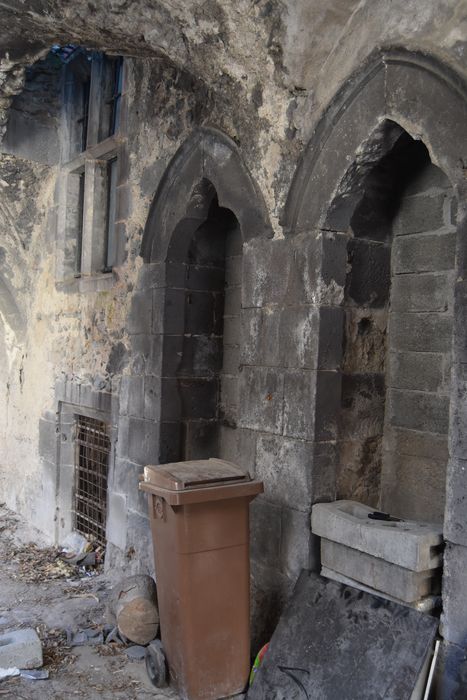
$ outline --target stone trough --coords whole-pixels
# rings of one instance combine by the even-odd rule
[[[322,503],[312,506],[312,532],[321,537],[321,553],[322,575],[348,583],[420,609],[429,610],[436,604],[436,597],[440,592],[443,535],[440,525],[401,520],[382,520],[369,517],[375,510],[360,503],[345,500],[332,503]]]

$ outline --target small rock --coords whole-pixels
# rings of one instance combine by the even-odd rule
[[[124,644],[127,644],[127,640],[119,631],[117,626],[111,628],[111,631],[107,635],[105,641],[107,645],[112,642]],[[104,630],[105,633],[105,627]]]
[[[134,645],[129,647],[125,651],[126,655],[132,660],[144,660],[146,653],[146,647],[138,645]]]
[[[102,631],[90,628],[74,632],[69,629],[66,630],[67,634],[67,646],[71,647],[89,645],[99,645],[104,643],[104,636]]]

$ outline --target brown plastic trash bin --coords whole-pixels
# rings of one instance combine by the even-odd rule
[[[149,494],[149,509],[154,548],[162,641],[173,684],[185,700],[215,700],[241,692],[247,683],[250,663],[249,598],[249,502],[264,489],[261,481],[254,481],[236,465],[222,460],[209,459],[145,467],[141,489]]]

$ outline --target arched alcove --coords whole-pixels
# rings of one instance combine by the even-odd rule
[[[272,231],[262,196],[242,160],[238,148],[228,137],[213,129],[200,128],[183,143],[170,162],[155,193],[144,232],[141,254],[145,262],[140,274],[139,291],[133,300],[133,318],[140,317],[142,308],[151,308],[152,324],[129,321],[135,349],[141,347],[141,338],[151,334],[150,341],[155,348],[145,366],[144,430],[156,454],[151,458],[162,463],[173,460],[216,456],[237,459],[235,443],[241,430],[237,428],[237,376],[240,362],[242,257],[243,243],[257,237],[272,237]],[[148,417],[155,417],[155,423],[149,426]]]
[[[292,181],[281,221],[286,235],[296,235],[302,231],[311,231],[329,226],[334,230],[342,231],[342,225],[336,217],[329,219],[329,204],[334,200],[337,187],[342,184],[351,162],[358,169],[369,169],[388,150],[402,128],[414,137],[423,141],[429,150],[434,164],[441,168],[457,191],[459,204],[464,201],[467,187],[463,171],[467,153],[467,86],[462,76],[436,56],[399,47],[389,47],[374,51],[354,74],[349,77],[324,110],[300,159]],[[381,123],[386,119],[396,123],[395,134],[385,130],[383,139],[374,139]],[[347,201],[347,208],[340,207],[340,211],[347,219],[358,200],[358,193]]]
[[[241,271],[242,238],[238,222],[231,210],[219,206],[217,194],[209,180],[202,180],[192,193],[190,202],[196,201],[199,209],[202,201],[205,219],[184,218],[176,226],[169,244],[166,263],[168,276],[164,307],[164,336],[162,346],[161,425],[160,457],[162,462],[215,457],[222,454],[222,443],[228,431],[236,429],[237,394],[237,377],[240,351]]]
[[[467,88],[461,76],[436,56],[390,47],[373,53],[357,72],[349,78],[324,111],[303,154],[292,183],[282,220],[286,236],[299,237],[311,232],[324,240],[320,269],[327,284],[342,285],[342,293],[330,301],[332,305],[359,307],[351,296],[353,280],[346,275],[343,260],[350,251],[354,273],[358,266],[378,271],[379,275],[390,281],[389,263],[376,258],[377,245],[371,247],[360,233],[362,223],[377,225],[368,216],[368,205],[388,203],[386,218],[392,220],[391,229],[411,211],[409,203],[417,201],[417,195],[403,196],[400,176],[393,194],[382,167],[400,157],[399,172],[405,169],[403,143],[413,143],[408,165],[415,167],[413,156],[416,150],[431,160],[430,171],[436,168],[445,188],[455,195],[457,212],[452,211],[450,246],[455,246],[455,258],[443,278],[450,278],[451,296],[448,304],[450,333],[447,328],[440,335],[435,327],[430,333],[450,343],[453,381],[461,381],[467,337],[464,323],[466,242],[465,231],[466,184],[462,163],[467,159]],[[467,530],[456,493],[461,486],[463,470],[460,464],[467,437],[463,432],[463,399],[458,391],[449,392],[444,384],[444,407],[442,413],[444,444],[437,457],[447,467],[445,523],[446,536],[459,543],[467,544]],[[430,514],[442,519],[442,504],[425,503],[423,508],[408,504],[412,486],[408,491],[402,511],[417,517]],[[391,451],[389,442],[381,440],[381,446],[368,446],[368,460],[377,459],[382,464]],[[370,341],[372,324],[363,318],[362,325],[354,327],[356,344]],[[449,217],[449,212],[439,205],[436,210],[412,211],[412,218]],[[394,491],[400,474],[394,464],[392,480],[384,468],[383,486],[386,494]],[[395,348],[387,356],[387,364],[379,368],[372,380],[377,383],[376,375],[393,371],[397,355]],[[401,333],[402,324],[384,322],[380,341],[387,347],[387,332]],[[422,482],[431,478],[425,467],[432,456],[419,462],[417,479]],[[384,389],[385,421],[394,408],[394,401],[387,401]],[[354,250],[347,251],[347,238],[352,224],[357,233],[352,233]],[[438,477],[431,485],[433,492],[445,493]],[[445,312],[438,310],[421,312],[428,319]],[[409,273],[397,275],[400,290]],[[344,373],[344,396],[352,382]],[[426,413],[434,417],[435,407],[425,405]],[[436,300],[439,290],[433,289],[428,296]],[[379,177],[370,183],[369,174],[379,173]],[[394,301],[386,292],[388,309]],[[335,413],[339,412],[340,402],[335,402]],[[314,479],[318,481],[324,476],[317,472]],[[321,333],[320,346],[327,340]],[[405,329],[408,337],[414,326]],[[375,384],[371,392],[379,393]],[[418,201],[424,200],[420,191]]]
[[[191,197],[194,189],[204,178],[210,181],[214,187],[220,207],[229,208],[234,212],[241,228],[243,242],[256,237],[272,237],[273,234],[266,206],[261,193],[243,161],[237,146],[230,138],[215,129],[204,127],[195,131],[180,147],[169,164],[161,180],[153,199],[144,231],[141,254],[145,262],[152,263],[165,260],[175,227],[185,218],[199,219],[205,216],[205,208],[208,202],[198,196]]]
[[[324,301],[334,308],[336,325],[319,328],[319,355],[327,350],[327,338],[338,335],[337,318],[346,322],[346,347],[342,362],[331,371],[344,385],[332,395],[316,392],[313,419],[317,421],[322,407],[341,419],[328,430],[327,439],[342,437],[342,399],[351,413],[357,403],[357,394],[367,401],[367,414],[373,400],[373,436],[369,429],[360,442],[376,438],[366,451],[367,460],[355,459],[363,480],[372,463],[381,476],[366,495],[371,499],[379,492],[381,507],[420,519],[444,519],[445,541],[442,601],[442,634],[446,643],[438,685],[440,697],[448,687],[463,688],[461,665],[455,650],[465,646],[467,617],[459,612],[466,609],[467,520],[464,507],[467,488],[466,356],[467,260],[467,181],[464,174],[467,157],[467,85],[464,76],[439,57],[398,47],[389,47],[374,52],[355,74],[350,76],[320,117],[295,173],[282,220],[285,232],[303,248],[303,239],[313,236],[321,245],[317,284],[336,293]],[[379,194],[391,205],[390,189],[382,176],[372,183],[367,177],[388,157],[390,162],[405,141],[404,153],[418,151],[421,169],[411,177],[388,210],[392,230],[390,254],[386,240],[368,238],[365,224],[385,226],[384,221],[371,221],[368,205],[382,204]],[[312,500],[319,500],[322,480],[338,486],[342,453],[325,466],[315,459],[311,466]],[[369,270],[378,270],[379,292],[371,299],[354,285]],[[360,390],[353,374],[367,374],[371,391]],[[358,362],[353,368],[347,355],[353,344]],[[372,366],[369,357],[379,346],[379,361]]]
[[[426,146],[387,120],[380,127],[376,138],[392,145],[371,168],[362,172],[352,167],[344,181],[347,197],[357,194],[353,212],[348,210],[348,201],[339,193],[330,207],[331,215],[343,221],[348,217],[347,263],[344,294],[344,340],[341,364],[342,380],[338,426],[338,461],[336,479],[336,498],[348,498],[386,509],[401,517],[442,522],[443,517],[448,444],[449,403],[454,290],[456,202],[451,184],[443,172],[432,164]]]

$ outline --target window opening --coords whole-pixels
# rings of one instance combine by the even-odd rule
[[[105,546],[106,542],[106,510],[108,465],[110,450],[110,439],[108,433],[108,427],[103,421],[79,415],[77,419],[75,470],[75,529],[83,535],[92,537],[98,543]]]
[[[75,275],[78,276],[81,274],[82,248],[83,244],[84,209],[85,174],[83,172],[79,174],[78,203],[78,211],[77,232],[76,247],[75,270]]]
[[[123,57],[118,57],[111,60],[112,75],[111,86],[111,95],[105,104],[108,104],[110,108],[110,118],[109,131],[108,135],[110,136],[118,132],[120,122],[121,102],[123,79]]]
[[[106,219],[106,240],[104,266],[103,272],[110,272],[115,264],[116,258],[115,220],[116,212],[116,199],[117,177],[117,157],[108,161],[107,168],[107,196]]]
[[[67,63],[63,95],[66,108],[65,114],[69,140],[65,155],[68,160],[68,176],[65,188],[65,236],[70,245],[65,247],[63,266],[64,276],[82,277],[110,273],[118,261],[118,247],[116,237],[117,199],[119,192],[118,185],[117,160],[121,145],[114,135],[119,130],[124,97],[123,90],[123,57],[111,56],[81,48],[76,49],[71,45],[64,48],[56,46],[54,50],[59,59]],[[80,174],[84,169],[85,162],[86,177]],[[90,290],[92,286],[82,285]]]
[[[56,44],[52,46],[51,52],[55,55],[65,64],[69,63],[75,57],[78,52],[82,51],[79,45],[69,44],[63,46]]]
[[[81,88],[81,116],[77,120],[78,125],[81,136],[80,141],[81,147],[81,151],[85,150],[87,146],[87,138],[89,115],[90,87],[91,82],[89,78],[85,81],[83,81]]]

